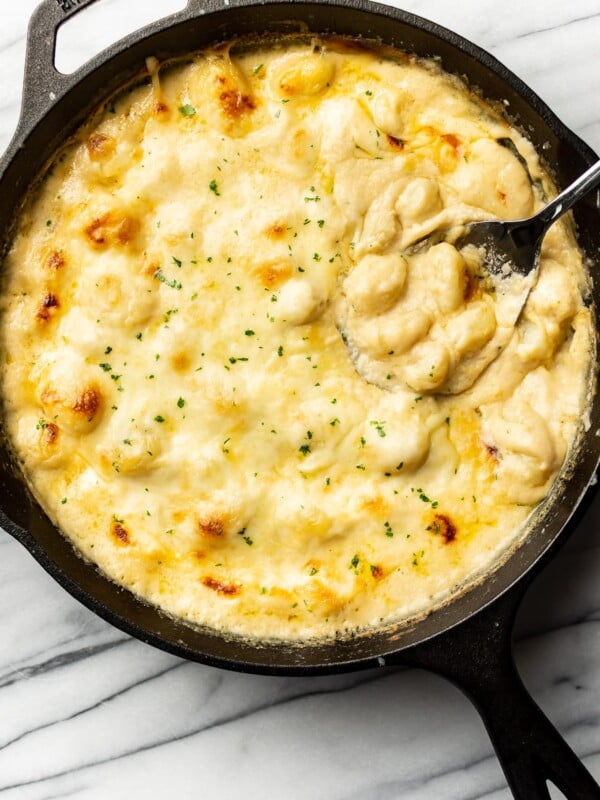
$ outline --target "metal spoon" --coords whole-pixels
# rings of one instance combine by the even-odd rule
[[[600,185],[600,161],[598,161],[538,213],[527,219],[512,221],[482,221],[468,224],[464,233],[456,243],[456,247],[463,247],[469,244],[484,248],[486,255],[485,266],[492,275],[502,275],[507,273],[506,264],[510,271],[526,275],[537,269],[542,240],[548,228],[591,190]]]

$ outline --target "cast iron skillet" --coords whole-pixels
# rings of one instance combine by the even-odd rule
[[[501,566],[477,586],[414,625],[379,631],[345,641],[297,646],[250,643],[187,627],[138,601],[132,594],[116,586],[79,558],[35,502],[13,465],[7,447],[0,443],[0,522],[68,592],[106,620],[141,640],[182,657],[220,667],[253,673],[309,675],[399,664],[427,668],[451,680],[471,698],[482,715],[514,795],[518,800],[551,800],[546,783],[550,780],[571,800],[600,798],[597,784],[530,697],[516,672],[512,654],[512,628],[517,608],[531,580],[575,527],[591,497],[600,456],[600,401],[596,395],[590,411],[590,423],[574,468],[545,505],[544,513],[520,548]],[[597,159],[592,150],[568,130],[530,89],[491,56],[448,30],[410,14],[363,0],[304,0],[261,3],[253,0],[190,0],[187,9],[127,37],[68,77],[54,69],[55,37],[61,21],[96,0],[44,0],[30,20],[22,115],[14,138],[0,163],[0,254],[9,239],[16,208],[52,154],[103,99],[144,69],[145,58],[152,55],[162,59],[192,51],[219,40],[247,33],[297,30],[299,20],[313,31],[381,38],[383,42],[427,56],[440,56],[445,69],[466,76],[489,98],[508,102],[508,109],[553,168],[559,185],[566,185]],[[600,208],[596,197],[590,197],[574,210],[582,245],[596,265],[600,264]],[[594,303],[600,306],[599,288],[594,285]]]

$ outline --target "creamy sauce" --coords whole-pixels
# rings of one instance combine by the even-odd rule
[[[114,580],[169,613],[193,623],[251,637],[295,639],[338,635],[423,614],[499,563],[555,480],[583,415],[593,343],[590,313],[581,299],[585,279],[580,251],[566,222],[555,224],[544,241],[539,277],[516,327],[470,257],[443,241],[417,253],[409,249],[424,237],[477,219],[525,217],[541,206],[551,186],[530,143],[482,101],[432,63],[400,55],[395,60],[334,41],[318,40],[230,52],[223,48],[162,69],[151,63],[152,81],[115,99],[61,154],[22,217],[7,263],[2,319],[2,386],[8,430],[22,469],[44,507],[82,554]],[[455,375],[473,366],[479,376],[468,393],[445,395]],[[510,138],[528,168],[501,142]]]

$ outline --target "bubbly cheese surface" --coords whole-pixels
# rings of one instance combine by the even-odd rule
[[[396,58],[338,40],[309,39],[208,51],[176,64],[149,64],[150,80],[114,98],[60,155],[24,212],[7,261],[1,315],[2,389],[8,433],[25,475],[46,510],[85,557],[140,597],[189,622],[248,637],[298,640],[344,634],[421,615],[447,600],[498,564],[516,542],[531,511],[546,496],[562,466],[584,412],[593,342],[582,258],[567,222],[556,223],[544,241],[539,278],[516,325],[503,319],[502,304],[471,253],[458,251],[444,234],[474,219],[528,217],[553,190],[530,143],[489,106],[433,64],[400,54]],[[454,375],[474,365],[470,390],[448,394]],[[434,233],[428,247],[410,249]]]

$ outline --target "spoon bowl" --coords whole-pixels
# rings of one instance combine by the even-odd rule
[[[511,221],[494,220],[469,223],[460,237],[454,243],[458,250],[470,245],[480,249],[483,255],[483,267],[492,278],[506,278],[516,274],[527,276],[537,272],[543,238],[549,227],[575,204],[593,189],[600,186],[600,161],[598,161],[541,210],[530,218]],[[523,293],[521,309],[535,281],[529,281],[527,291]]]

